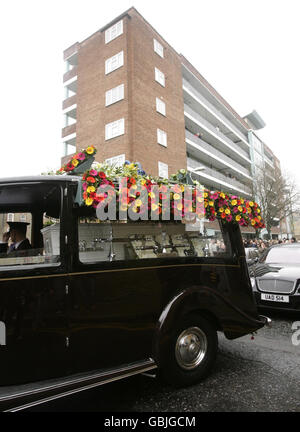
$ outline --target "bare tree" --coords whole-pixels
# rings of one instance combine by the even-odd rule
[[[271,176],[263,169],[260,174],[256,176],[253,182],[253,197],[260,205],[262,213],[265,223],[269,238],[271,238],[271,230],[273,226],[277,226],[282,220],[300,210],[300,193],[293,178],[288,175],[279,175],[275,177]]]

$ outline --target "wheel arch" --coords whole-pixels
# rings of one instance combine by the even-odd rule
[[[157,323],[153,340],[153,345],[152,349],[153,353],[153,357],[158,365],[159,365],[164,355],[165,348],[168,344],[170,338],[174,327],[174,323],[186,316],[192,314],[197,314],[212,323],[216,330],[223,330],[221,323],[217,316],[214,312],[214,308],[219,301],[214,294],[210,292],[207,288],[197,286],[195,287],[190,287],[179,292],[172,298],[162,311]]]

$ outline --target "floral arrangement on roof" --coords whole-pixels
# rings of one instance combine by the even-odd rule
[[[168,179],[147,175],[139,162],[126,161],[121,166],[104,163],[94,162],[90,164],[90,168],[85,171],[82,176],[83,202],[86,206],[94,208],[107,207],[110,198],[116,197],[117,206],[118,210],[126,211],[130,209],[141,216],[146,213],[157,216],[158,220],[163,219],[167,210],[175,220],[184,219],[187,210],[196,217],[203,218],[213,221],[219,219],[224,223],[235,223],[241,226],[251,226],[255,229],[260,229],[265,227],[260,208],[256,202],[240,197],[219,191],[210,191],[202,187],[200,183],[192,179],[190,175],[186,170],[182,169]],[[59,174],[66,173],[73,174],[76,168],[85,161],[96,154],[95,147],[91,146],[76,155],[58,171]],[[170,204],[167,208],[163,205],[163,201],[168,199]],[[146,192],[146,200],[142,198],[141,189],[143,189],[144,197]],[[102,189],[107,191],[102,193]]]
[[[76,174],[76,171],[78,171],[80,167],[91,159],[94,159],[94,157],[97,152],[97,151],[94,146],[90,146],[85,149],[83,149],[79,152],[72,156],[72,158],[56,172],[57,175],[72,173]]]

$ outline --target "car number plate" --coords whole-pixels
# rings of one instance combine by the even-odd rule
[[[279,302],[289,302],[289,297],[287,296],[275,294],[261,294],[261,299],[263,300]]]

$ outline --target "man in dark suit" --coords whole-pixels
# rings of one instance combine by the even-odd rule
[[[26,237],[27,226],[30,223],[20,222],[7,222],[11,230],[3,234],[3,241],[1,245],[1,253],[5,252],[9,255],[16,256],[21,256],[26,255],[26,251],[33,248],[32,247],[29,241]],[[9,239],[11,240],[11,244],[8,248],[8,244]]]

